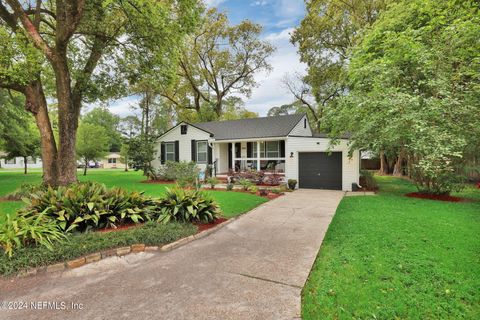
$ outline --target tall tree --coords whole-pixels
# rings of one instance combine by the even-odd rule
[[[126,80],[134,82],[142,66],[142,56],[155,57],[156,64],[164,66],[162,74],[167,79],[171,77],[169,66],[173,64],[177,54],[175,47],[194,26],[199,10],[197,0],[144,1],[140,0],[122,1],[97,0],[93,1],[33,1],[1,0],[0,5],[0,39],[2,43],[0,65],[0,87],[18,91],[26,96],[26,109],[35,115],[42,142],[42,157],[44,165],[44,182],[53,185],[65,185],[76,181],[75,139],[82,102],[96,100],[118,94]],[[58,104],[59,138],[56,142],[48,116],[46,97],[48,85],[53,87],[52,95]]]
[[[298,101],[302,101],[306,91],[314,97],[317,103],[315,106],[311,102],[303,103],[312,112],[312,116],[316,115],[318,123],[326,108],[334,108],[336,104],[336,99],[344,95],[348,90],[348,85],[345,80],[345,73],[349,60],[349,53],[357,41],[363,29],[371,25],[392,0],[306,0],[307,13],[299,26],[292,35],[291,41],[298,46],[301,61],[308,65],[308,74],[300,79],[291,79],[287,81],[289,89]]]
[[[410,172],[419,189],[437,193],[449,192],[459,186],[461,171],[471,151],[480,146],[480,112],[479,108],[480,94],[480,64],[479,55],[480,13],[477,1],[459,1],[409,0],[391,6],[370,29],[366,31],[353,52],[349,68],[350,92],[343,100],[338,109],[329,111],[325,118],[338,133],[349,131],[353,133],[351,148],[364,148],[376,150],[393,149],[399,150],[399,158],[407,159]]]
[[[241,22],[237,25],[230,25],[226,15],[210,8],[204,15],[202,25],[183,47],[179,67],[179,82],[173,86],[162,86],[162,95],[175,105],[181,108],[193,109],[200,113],[202,108],[211,108],[218,117],[224,112],[224,105],[225,99],[234,94],[250,95],[252,88],[257,84],[253,76],[260,71],[269,71],[271,67],[267,60],[274,50],[271,44],[259,38],[263,27],[247,20]]]
[[[101,159],[105,155],[108,150],[109,144],[109,137],[107,132],[102,126],[86,123],[81,123],[79,127],[78,134],[76,142],[76,147],[77,157],[83,161],[84,167],[84,171],[83,175],[87,175],[87,170],[90,161],[96,161]]]
[[[103,106],[99,107],[96,107],[81,117],[82,122],[95,125],[100,126],[104,128],[109,138],[109,151],[116,152],[120,151],[121,145],[121,136],[119,132],[120,116],[114,114],[108,110],[108,108]]]

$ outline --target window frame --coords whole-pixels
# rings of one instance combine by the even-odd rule
[[[175,142],[164,142],[165,150],[165,161],[175,161],[175,156],[176,152],[175,147]],[[171,145],[173,151],[168,151],[168,146]],[[172,159],[169,159],[169,155],[172,155]]]
[[[206,140],[199,140],[195,142],[196,144],[195,152],[196,152],[195,158],[197,163],[202,164],[207,164],[208,162],[208,141]],[[200,151],[199,144],[205,144],[206,148],[205,147],[205,151]],[[199,160],[199,154],[204,154],[205,156],[205,160]]]

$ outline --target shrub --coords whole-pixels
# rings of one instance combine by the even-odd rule
[[[368,190],[376,190],[378,189],[378,185],[374,177],[374,175],[371,171],[365,170],[361,170],[360,173],[360,185],[364,188]]]
[[[266,189],[259,189],[259,195],[262,196],[267,196],[269,193],[270,192]]]
[[[231,177],[231,179],[235,182],[239,182],[243,180],[247,180],[251,182],[253,184],[262,184],[265,176],[265,172],[261,171],[257,171],[249,170],[250,171],[246,171],[238,173],[233,173]]]
[[[194,186],[197,178],[200,171],[196,164],[193,162],[182,161],[180,162],[166,161],[164,165],[159,168],[155,176],[158,179],[163,180],[172,181],[176,180],[179,185],[183,187],[190,186]]]
[[[211,177],[206,180],[207,184],[209,184],[212,190],[213,189],[214,189],[217,184],[219,184],[219,179],[215,177]]]
[[[297,182],[297,180],[293,179],[288,179],[287,184],[288,182],[288,186],[290,190],[294,190],[296,186]]]
[[[52,243],[53,251],[43,246],[29,247],[19,248],[12,257],[0,253],[0,275],[8,276],[32,267],[39,267],[63,261],[67,261],[96,252],[139,243],[143,243],[147,245],[163,245],[177,240],[195,233],[197,229],[194,225],[177,223],[161,224],[153,222],[148,222],[143,225],[125,230],[121,230],[113,232],[94,232],[78,234],[68,234],[65,241]]]
[[[12,201],[18,201],[22,199],[22,198],[26,198],[30,197],[30,195],[47,189],[46,185],[40,184],[36,184],[22,183],[20,187],[13,192],[4,197],[4,199]]]
[[[46,212],[41,212],[36,215],[27,215],[21,214],[14,216],[10,215],[6,215],[6,219],[0,226],[0,245],[6,254],[11,257],[14,251],[25,246],[36,245],[43,246],[51,250],[53,242],[58,241],[65,237],[63,232],[60,229],[57,223],[47,216]]]
[[[66,232],[73,231],[87,231],[91,229],[96,229],[116,226],[128,223],[136,223],[147,220],[150,214],[155,208],[155,202],[149,198],[143,196],[143,194],[138,192],[131,192],[116,188],[108,190],[104,185],[92,182],[74,184],[68,187],[60,187],[56,189],[49,187],[45,191],[41,191],[31,195],[30,199],[25,200],[27,207],[20,212],[25,215],[29,215],[33,216],[43,212],[49,217],[56,221],[60,228]]]
[[[255,194],[258,190],[258,187],[254,185],[253,185],[249,187],[248,190],[249,192],[250,190],[250,192]]]
[[[201,222],[210,223],[217,219],[220,213],[220,209],[215,200],[203,191],[195,190],[188,190],[177,188],[171,189],[167,188],[164,196],[159,201],[159,207],[157,221],[162,223],[166,223],[170,221],[187,222]]]
[[[284,177],[283,176],[276,173],[272,173],[265,176],[264,181],[265,184],[273,186],[277,186],[281,184],[283,180]]]
[[[278,188],[274,188],[269,191],[275,194],[281,194],[282,192],[282,190]]]
[[[243,178],[239,180],[238,183],[242,186],[244,191],[248,191],[253,185],[253,184],[250,180]]]
[[[226,187],[227,192],[228,191],[232,191],[234,186],[234,184],[232,183],[228,183]]]
[[[418,161],[418,163],[414,164],[411,176],[414,181],[418,191],[433,194],[448,194],[454,191],[459,191],[464,188],[465,176],[461,175],[453,160],[452,160],[447,157],[439,158],[435,154],[426,156]]]

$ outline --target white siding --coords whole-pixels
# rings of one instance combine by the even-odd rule
[[[289,135],[292,136],[312,136],[312,132],[307,118],[305,115],[297,124],[292,130]],[[306,129],[305,126],[305,119],[306,121]]]
[[[189,125],[188,124],[187,134],[183,135],[181,133],[181,127],[182,126],[178,125],[168,132],[157,141],[156,150],[156,159],[152,162],[152,166],[156,168],[160,167],[161,150],[160,146],[161,142],[170,142],[179,141],[179,161],[192,161],[191,148],[191,140],[206,140],[211,139],[210,134],[206,132]],[[207,164],[199,164],[200,170],[205,170]],[[216,154],[215,150],[212,150],[214,155]]]
[[[24,167],[24,161],[23,157],[16,157],[15,159],[15,163],[5,163],[9,160],[3,159],[5,158],[0,158],[0,167],[6,169],[23,169]],[[36,162],[34,163],[27,163],[27,168],[42,168],[42,162],[41,158],[36,158]]]
[[[298,180],[299,168],[299,157],[298,152],[313,152],[342,151],[342,189],[345,191],[351,191],[351,183],[359,183],[360,158],[360,154],[358,150],[354,151],[350,159],[348,155],[348,140],[341,140],[341,143],[329,149],[329,139],[323,138],[299,137],[288,137],[286,141],[286,167],[285,171],[286,175],[286,179],[293,179]],[[293,152],[293,158],[289,157],[291,152]]]

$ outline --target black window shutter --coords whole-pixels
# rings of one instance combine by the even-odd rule
[[[228,143],[228,166],[229,170],[232,169],[232,147],[233,149],[232,143]]]
[[[247,158],[252,158],[253,154],[252,146],[252,142],[247,142]]]
[[[191,160],[192,162],[196,162],[196,140],[191,140]]]
[[[241,158],[241,143],[235,143],[235,157],[237,158]]]
[[[285,140],[280,140],[280,157],[285,157]]]
[[[161,164],[165,164],[165,143],[163,142],[161,142],[160,149],[161,154],[160,156]]]
[[[175,161],[178,162],[179,162],[179,141],[177,141],[179,140],[175,141]]]
[[[212,164],[213,163],[213,159],[212,148],[207,142],[208,150],[207,154],[208,160],[208,164]]]

